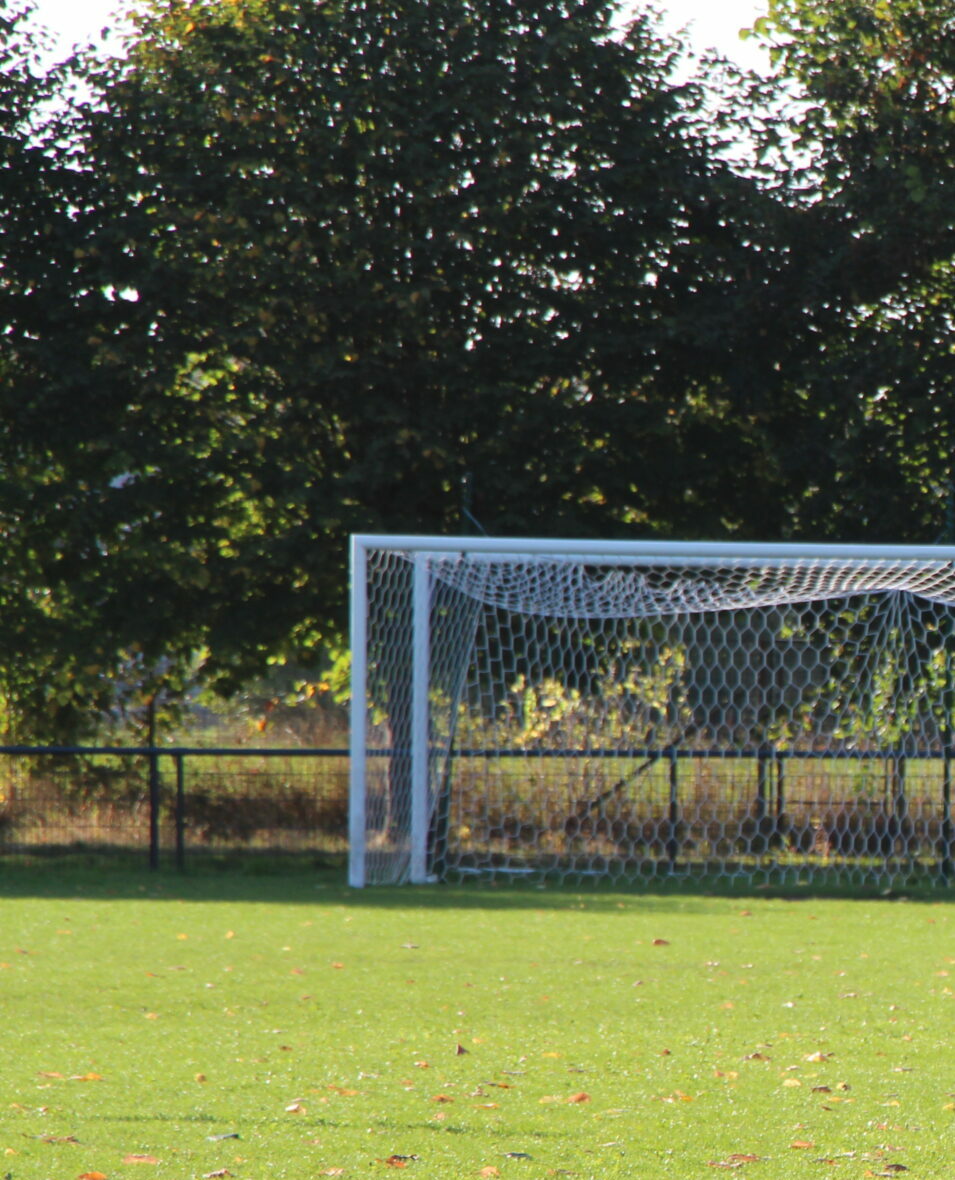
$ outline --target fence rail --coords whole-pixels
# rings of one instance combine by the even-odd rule
[[[723,841],[753,825],[788,823],[789,844],[803,855],[877,844],[879,814],[906,834],[907,847],[934,861],[946,881],[955,877],[955,828],[951,812],[952,749],[790,750],[757,745],[750,749],[647,747],[541,751],[464,748],[453,751],[468,790],[468,765],[483,774],[496,764],[499,787],[509,798],[486,817],[491,845],[509,839],[514,824],[537,832],[566,830],[571,816],[582,833],[598,837],[645,820],[662,832],[663,861],[673,865],[716,841],[707,834],[717,830]],[[183,869],[189,856],[202,850],[343,853],[347,850],[349,753],[346,747],[55,745],[0,745],[0,852],[98,846],[135,849],[145,854],[151,867],[158,867],[164,854]],[[655,764],[628,801],[625,820],[602,805],[603,795],[618,797],[621,781],[602,794],[599,774],[587,779],[595,803],[552,801],[553,816],[542,813],[555,791],[544,768],[566,759],[608,764],[628,760]],[[366,752],[373,779],[394,749],[370,748]],[[541,774],[528,774],[527,757],[538,755]],[[869,767],[871,794],[859,788]]]
[[[82,746],[10,744],[0,746],[0,851],[44,848],[54,844],[74,845],[92,833],[93,843],[146,848],[150,868],[159,868],[164,847],[171,840],[176,866],[185,868],[188,832],[205,827],[201,842],[208,847],[315,848],[343,850],[346,827],[348,749],[335,747],[134,746],[105,744]],[[254,775],[243,771],[242,763],[313,762],[311,773]],[[253,838],[260,827],[286,831],[296,825],[295,837],[278,842]],[[206,777],[221,780],[215,793],[206,789],[196,763],[207,766]],[[249,788],[249,778],[265,779],[265,789]],[[128,767],[109,769],[104,760],[126,762]]]

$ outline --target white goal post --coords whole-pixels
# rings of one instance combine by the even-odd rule
[[[603,878],[624,883],[677,873],[707,877],[772,874],[804,881],[822,872],[881,882],[928,871],[946,881],[953,875],[951,797],[955,695],[955,547],[608,541],[361,535],[351,538],[350,882],[353,886],[480,877],[560,879]]]

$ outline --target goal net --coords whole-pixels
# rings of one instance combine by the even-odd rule
[[[792,874],[798,881],[834,871],[856,880],[909,878],[915,872],[952,873],[951,770],[955,700],[955,548],[566,542],[456,538],[357,536],[352,541],[352,649],[350,879],[354,885],[490,876],[553,879],[603,877],[625,883],[662,875],[740,876]]]

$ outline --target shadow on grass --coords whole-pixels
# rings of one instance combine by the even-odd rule
[[[0,899],[53,897],[315,905],[367,909],[556,910],[579,909],[608,912],[635,907],[659,910],[692,907],[693,901],[721,897],[734,900],[768,898],[794,901],[824,899],[876,899],[934,903],[955,901],[955,882],[917,865],[907,874],[897,874],[889,888],[884,880],[858,880],[844,867],[816,868],[807,874],[767,867],[745,877],[703,876],[664,872],[637,887],[587,879],[567,882],[489,879],[457,884],[350,889],[342,859],[311,855],[274,857],[232,855],[195,859],[184,872],[167,863],[152,871],[142,855],[88,852],[57,855],[0,855]]]

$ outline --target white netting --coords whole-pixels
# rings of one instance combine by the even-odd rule
[[[654,616],[763,607],[874,592],[904,591],[947,604],[955,603],[955,569],[951,562],[842,560],[829,558],[801,562],[740,559],[720,565],[592,565],[555,558],[523,561],[481,556],[435,555],[430,561],[433,577],[479,601],[523,614],[596,618],[649,618]]]
[[[837,866],[850,876],[898,877],[922,866],[947,874],[951,855],[951,732],[955,695],[955,567],[949,558],[742,557],[570,556],[382,549],[368,551],[363,853],[369,882],[406,879],[416,845],[430,875],[453,878],[478,874],[605,875],[624,881],[662,872],[713,875],[785,870],[804,875]],[[415,660],[425,660],[426,690],[414,692]],[[415,623],[415,584],[427,605]],[[419,783],[417,830],[412,818],[416,776]]]

